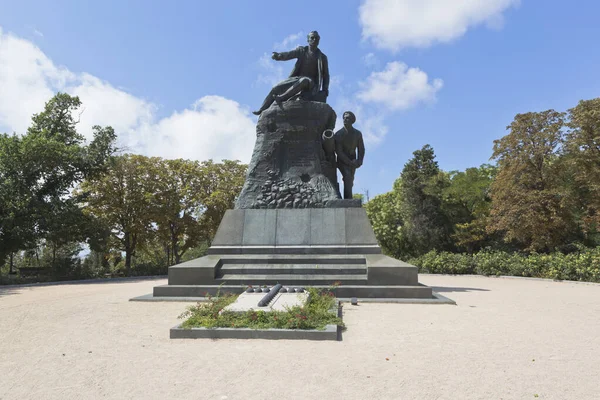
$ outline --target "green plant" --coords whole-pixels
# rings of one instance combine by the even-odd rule
[[[190,307],[178,317],[187,319],[182,323],[182,328],[193,328],[197,327],[212,328],[240,328],[263,329],[289,329],[322,330],[327,325],[333,324],[344,327],[343,321],[333,311],[336,307],[336,299],[334,295],[335,285],[327,289],[307,288],[309,295],[308,300],[304,306],[291,307],[283,311],[272,311],[252,310],[245,312],[236,312],[222,310],[228,305],[232,303],[237,299],[238,295],[228,294],[213,296],[207,295],[207,301]]]

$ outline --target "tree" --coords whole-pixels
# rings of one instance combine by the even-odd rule
[[[491,164],[484,164],[477,168],[468,168],[464,171],[453,171],[449,173],[444,173],[448,180],[447,184],[442,190],[442,208],[445,214],[449,218],[454,230],[452,237],[455,241],[456,246],[469,252],[473,252],[491,243],[493,238],[486,234],[486,228],[490,211],[491,199],[489,195],[491,185],[498,169]]]
[[[409,256],[417,256],[425,253],[433,249],[443,250],[449,248],[450,242],[451,225],[442,210],[441,192],[445,184],[443,179],[439,179],[440,172],[432,146],[426,145],[421,150],[414,151],[413,156],[405,165],[402,171],[400,189],[402,201],[401,212],[404,224],[403,232],[409,245],[407,251]]]
[[[239,194],[244,183],[247,167],[247,165],[242,164],[238,161],[224,160],[220,163],[214,163],[211,159],[201,163],[202,175],[200,185],[201,188],[200,197],[202,205],[199,217],[199,221],[211,241],[224,215],[227,210],[233,208],[236,198]]]
[[[111,236],[125,254],[125,267],[127,276],[131,274],[132,258],[146,235],[150,234],[152,221],[152,204],[151,200],[155,189],[155,178],[152,173],[159,158],[148,158],[143,156],[127,154],[122,156],[114,157],[106,174],[83,182],[78,192],[85,212],[97,219],[110,230]]]
[[[571,196],[574,201],[575,216],[580,222],[581,226],[589,238],[595,238],[594,244],[599,244],[598,234],[600,230],[600,98],[590,100],[580,101],[577,106],[568,110],[568,130],[564,146],[566,163],[573,178],[575,185],[571,185]]]
[[[497,160],[499,170],[491,188],[491,205],[489,233],[501,232],[504,236],[506,242],[516,241],[523,249],[530,251],[550,251],[569,240],[575,230],[570,215],[561,180],[561,166],[559,162],[558,150],[561,144],[564,121],[564,114],[551,110],[517,114],[513,122],[507,127],[511,133],[494,142],[494,150],[492,158]]]
[[[202,170],[198,162],[188,160],[179,159],[175,160],[161,160],[154,164],[155,168],[156,184],[153,200],[153,214],[157,227],[157,233],[165,245],[167,252],[166,257],[169,265],[178,264],[186,251],[204,241],[209,239],[206,232],[198,222],[197,216],[200,212],[201,207],[202,179]]]
[[[104,170],[107,158],[116,150],[114,144],[116,137],[111,127],[93,127],[93,139],[87,146],[83,136],[76,132],[77,121],[74,116],[81,103],[78,97],[73,97],[63,93],[59,93],[46,103],[43,111],[33,116],[31,125],[24,136],[2,134],[0,140],[0,264],[17,251],[35,247],[39,241],[51,236],[51,231],[59,225],[62,232],[73,232],[66,224],[69,220],[68,216],[73,215],[73,206],[69,204],[70,192],[76,184],[89,177],[95,176]]]
[[[381,195],[376,196],[365,204],[365,208],[378,242],[382,248],[383,252],[392,257],[401,258],[408,253],[407,246],[408,245],[403,234],[403,223],[401,210],[402,204],[401,191],[400,193],[401,180],[397,178],[391,191]]]

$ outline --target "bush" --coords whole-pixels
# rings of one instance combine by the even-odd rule
[[[478,274],[488,276],[493,275],[498,276],[502,275],[545,278],[559,280],[566,280],[596,282],[600,282],[600,247],[590,249],[581,248],[578,252],[567,254],[558,252],[547,254],[532,253],[528,255],[498,251],[491,251],[485,250],[471,255],[467,254],[431,251],[419,257],[408,260],[408,262],[418,267],[420,273],[459,274]]]

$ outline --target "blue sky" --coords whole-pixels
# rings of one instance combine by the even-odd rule
[[[347,108],[357,112],[357,124],[367,138],[365,164],[357,173],[355,191],[369,190],[370,196],[388,191],[413,152],[426,144],[432,145],[443,170],[459,170],[489,162],[494,140],[502,137],[516,113],[552,109],[564,111],[582,99],[600,97],[600,53],[598,49],[600,4],[594,1],[522,0],[363,0],[286,2],[282,1],[159,2],[143,1],[1,1],[0,6],[0,131],[23,133],[31,117],[57,89],[81,96],[84,106],[81,129],[88,136],[92,125],[114,125],[123,145],[132,151],[149,155],[203,159],[236,158],[248,162],[254,145],[256,119],[250,112],[258,107],[274,81],[288,75],[294,63],[269,61],[270,52],[305,44],[305,35],[315,28],[321,35],[321,48],[329,59],[332,82],[328,100],[339,116]]]

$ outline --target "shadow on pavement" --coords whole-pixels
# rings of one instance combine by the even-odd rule
[[[16,290],[19,288],[26,287],[53,286],[58,285],[75,285],[98,284],[132,283],[153,280],[167,279],[167,275],[162,276],[147,276],[133,277],[111,278],[92,279],[46,282],[20,284],[0,286],[0,296],[4,295],[5,291]],[[13,292],[8,294],[14,294]]]
[[[5,286],[7,287],[0,286],[0,298],[3,297],[10,295],[18,294],[21,293],[21,292],[20,288],[11,286]]]
[[[435,292],[461,292],[482,291],[490,291],[487,289],[476,288],[458,287],[439,287],[431,286],[432,290]]]

